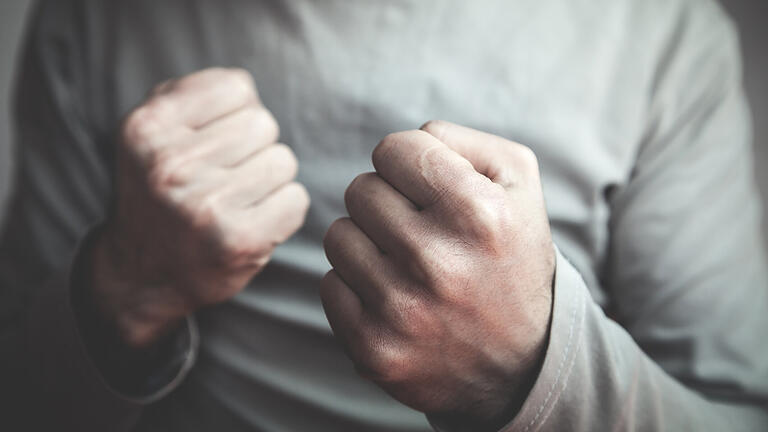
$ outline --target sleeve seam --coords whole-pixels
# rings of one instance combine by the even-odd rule
[[[578,313],[583,308],[585,300],[582,294],[579,302],[573,304],[570,320],[568,335],[568,341],[564,350],[562,358],[556,372],[555,377],[544,399],[537,410],[535,416],[524,428],[522,432],[527,432],[534,427],[552,398],[552,396],[560,394],[566,388],[571,371],[576,358],[575,354],[579,347],[577,344],[571,352],[575,339],[578,339],[581,328],[576,326]],[[562,377],[563,385],[561,390],[557,391],[556,388]],[[549,416],[548,414],[542,418],[539,424],[543,424]],[[559,399],[557,396],[552,403],[553,407]],[[570,362],[564,372],[564,367],[569,359]]]

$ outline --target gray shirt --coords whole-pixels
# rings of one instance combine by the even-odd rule
[[[712,0],[384,0],[364,3],[341,0],[114,0],[50,0],[41,2],[32,19],[19,80],[16,117],[18,174],[15,196],[0,245],[0,377],[2,397],[35,409],[27,421],[48,420],[62,430],[265,431],[428,431],[425,416],[401,405],[358,376],[330,332],[317,293],[317,281],[328,268],[320,242],[331,221],[344,214],[343,190],[357,173],[372,170],[369,153],[388,132],[414,128],[430,118],[446,119],[530,145],[539,157],[545,197],[558,254],[551,336],[541,372],[526,402],[507,430],[767,430],[768,426],[768,279],[759,225],[760,217],[750,158],[750,128],[740,81],[740,62],[734,28]],[[159,81],[214,65],[244,67],[253,73],[263,100],[281,125],[281,140],[291,146],[301,162],[299,178],[314,199],[304,229],[276,250],[271,265],[232,301],[197,312],[200,346],[190,345],[186,362],[160,390],[141,399],[127,398],[103,379],[82,343],[69,298],[71,261],[86,231],[104,218],[110,201],[115,132],[122,118]]]

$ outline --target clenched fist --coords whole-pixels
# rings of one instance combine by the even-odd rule
[[[270,112],[261,105],[250,76],[246,71],[229,69],[209,69],[158,85],[145,103],[133,111],[124,121],[118,150],[115,204],[91,251],[92,298],[102,316],[109,318],[126,345],[139,348],[151,344],[171,326],[199,307],[228,299],[242,289],[267,262],[274,247],[288,238],[302,225],[309,203],[308,194],[302,186],[292,181],[297,172],[297,159],[287,145],[277,144],[278,126]]]
[[[330,228],[325,239],[325,251],[333,268],[321,283],[321,295],[329,323],[361,374],[375,382],[402,403],[431,415],[431,419],[476,431],[498,427],[515,414],[533,384],[545,350],[550,319],[555,257],[535,156],[528,148],[501,138],[444,122],[430,122],[419,130],[396,133],[386,137],[372,153],[376,172],[359,175],[348,187],[345,197],[349,218],[338,219]]]

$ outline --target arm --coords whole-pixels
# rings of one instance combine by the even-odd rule
[[[90,228],[103,218],[109,198],[111,181],[105,149],[92,134],[83,102],[86,98],[85,72],[80,61],[83,55],[74,26],[74,8],[67,2],[43,2],[35,9],[31,18],[19,69],[15,102],[16,170],[14,193],[0,241],[0,289],[2,294],[0,332],[0,377],[4,425],[37,430],[51,424],[69,425],[78,430],[122,430],[116,424],[127,428],[139,416],[139,405],[120,397],[104,382],[84,348],[69,299],[72,266],[80,240]]]
[[[402,132],[384,138],[372,155],[377,173],[359,176],[348,188],[346,198],[350,218],[337,221],[327,232],[325,248],[333,269],[322,282],[321,294],[329,322],[360,372],[402,402],[424,412],[436,427],[451,430],[697,430],[765,430],[768,425],[768,345],[757,339],[768,326],[768,288],[755,191],[750,167],[746,112],[739,86],[735,39],[720,16],[708,21],[698,17],[673,40],[655,81],[648,132],[631,179],[612,196],[611,251],[604,278],[621,326],[607,317],[591,297],[579,273],[560,253],[553,251],[543,207],[535,158],[521,145],[452,124],[430,122],[419,131]]]
[[[652,103],[647,137],[639,153],[633,176],[612,198],[611,243],[604,279],[618,323],[606,318],[590,297],[580,277],[563,257],[558,260],[552,333],[544,366],[530,397],[509,430],[640,430],[755,431],[768,429],[768,347],[762,334],[768,327],[768,281],[760,227],[759,200],[753,181],[748,114],[740,85],[738,46],[735,34],[720,14],[712,14],[710,21],[694,20],[670,49],[675,54],[662,65]]]
[[[195,309],[233,297],[268,261],[273,249],[301,226],[310,201],[303,187],[293,181],[299,165],[289,146],[276,143],[278,128],[274,117],[260,104],[251,76],[242,70],[211,68],[163,83],[125,119],[114,147],[102,147],[90,128],[88,78],[94,71],[82,69],[78,62],[89,56],[80,51],[83,45],[72,14],[82,10],[65,2],[44,2],[32,31],[20,88],[18,114],[20,175],[9,224],[4,232],[1,257],[3,302],[3,382],[13,382],[0,393],[11,404],[21,426],[33,429],[102,430],[129,430],[143,405],[168,394],[190,369],[194,351],[194,331],[181,332],[182,350],[165,349]],[[156,363],[166,350],[177,366]],[[90,226],[100,225],[82,242]],[[117,159],[112,170],[107,154]]]

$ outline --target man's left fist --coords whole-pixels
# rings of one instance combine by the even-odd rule
[[[376,172],[359,175],[349,186],[344,197],[350,217],[334,221],[324,240],[325,251],[333,268],[324,278],[320,289],[324,308],[335,335],[340,339],[360,373],[406,405],[431,415],[431,419],[474,430],[498,427],[513,417],[526,397],[539,370],[548,340],[555,258],[535,154],[525,146],[491,135],[448,123],[432,121],[417,130],[392,134],[383,139],[372,154]]]

